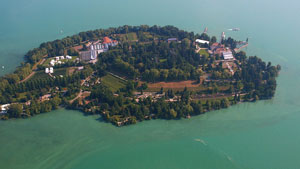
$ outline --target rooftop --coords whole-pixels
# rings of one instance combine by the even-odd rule
[[[209,44],[209,41],[198,39],[196,39],[197,44],[198,43],[205,44],[205,43]]]
[[[110,43],[112,43],[112,40],[108,37],[104,37],[103,40],[103,44]]]

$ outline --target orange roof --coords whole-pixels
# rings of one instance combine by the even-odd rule
[[[219,55],[223,52],[227,50],[224,48],[219,48],[215,50],[215,54],[219,54]]]
[[[211,45],[213,46],[218,46],[220,44],[216,42]]]
[[[103,44],[110,43],[112,43],[112,40],[108,37],[104,37],[103,40]]]

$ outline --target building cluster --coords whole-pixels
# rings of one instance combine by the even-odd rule
[[[68,59],[66,60],[71,60],[72,58],[72,56],[67,55],[66,57],[64,56],[56,56],[54,60],[53,58],[50,62],[50,65],[53,66],[55,66],[57,64],[63,64],[65,63],[61,60]]]
[[[233,54],[231,50],[232,49],[230,49],[224,45],[220,43],[216,42],[217,43],[213,43],[210,47],[210,50],[208,52],[213,55],[218,55],[222,57],[223,57],[224,60],[234,60]]]
[[[50,72],[50,74],[54,73],[54,69],[53,66],[58,65],[63,64],[65,63],[61,60],[66,60],[64,59],[71,60],[72,58],[73,57],[68,55],[66,56],[57,56],[52,59],[51,59],[50,63],[49,63],[51,67],[50,68],[46,67],[48,68],[45,68],[45,73],[49,74]]]
[[[136,102],[140,102],[139,101],[147,98],[150,97],[155,101],[163,97],[164,95],[165,97],[165,93],[159,94],[161,93],[153,92],[143,92],[143,94],[142,94],[139,92],[135,92],[135,96],[137,97],[136,100]]]
[[[167,41],[168,43],[175,42],[179,42],[177,38],[168,38]]]
[[[118,43],[118,41],[114,40],[112,40],[108,37],[104,37],[103,40],[102,44],[99,40],[95,42],[90,42],[86,45],[88,49],[88,51],[81,51],[80,54],[80,59],[83,61],[87,61],[96,60],[97,56],[101,53],[106,52],[108,51],[110,46],[116,46]]]
[[[54,73],[54,71],[53,67],[49,67],[51,68],[45,68],[45,73],[47,74],[51,73],[50,74]]]
[[[225,40],[226,37],[225,32],[222,32],[220,40],[220,43],[216,42],[210,45],[208,52],[211,55],[217,55],[221,56],[224,60],[234,60],[233,54],[231,50],[221,43]],[[196,39],[195,42],[201,44],[210,44],[210,42],[206,40],[198,39]],[[205,32],[207,32],[207,28],[206,27]]]
[[[38,99],[42,102],[45,101],[50,100],[50,99],[52,95],[51,94],[47,94],[42,96]]]

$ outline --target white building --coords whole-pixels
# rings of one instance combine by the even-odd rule
[[[9,108],[10,104],[3,104],[5,105],[1,105],[0,108],[0,114],[4,114],[7,113],[7,112]]]
[[[60,56],[61,61],[62,60],[65,59],[64,56]]]
[[[51,60],[50,63],[51,66],[54,66],[56,62],[55,60]]]
[[[81,66],[76,69],[78,70],[83,70],[84,68],[84,66]]]
[[[196,39],[196,43],[205,44],[209,44],[209,41],[198,39]]]
[[[48,74],[49,72],[49,68],[45,68],[45,73]]]
[[[225,40],[226,37],[225,32],[222,32],[221,36],[220,43],[224,40]]]
[[[57,56],[55,57],[56,61],[60,60],[60,58],[61,57]]]
[[[115,40],[111,40],[110,38],[106,37],[103,38],[103,43],[99,43],[101,42],[99,41],[92,43],[90,43],[88,47],[89,47],[89,49],[88,51],[84,51],[80,52],[80,56],[81,60],[86,61],[95,60],[100,53],[106,52],[108,51],[110,46],[115,46],[119,43]]]
[[[50,67],[49,72],[49,73],[53,73],[54,71],[53,67]]]
[[[67,59],[72,59],[72,56],[67,55],[66,58]]]
[[[233,55],[231,51],[227,51],[222,53],[224,60],[233,60],[234,59]]]

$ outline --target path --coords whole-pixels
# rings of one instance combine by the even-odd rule
[[[32,77],[36,72],[35,72],[37,68],[37,65],[39,65],[43,64],[46,60],[45,58],[41,60],[32,67],[32,72],[24,79],[19,82],[20,83],[22,83],[26,81]]]
[[[234,49],[235,52],[237,52],[242,49],[248,46],[248,43],[244,45],[239,48]]]
[[[24,79],[19,82],[20,83],[22,83],[26,81],[32,77],[36,72],[34,71],[32,72]]]
[[[115,77],[120,79],[124,81],[128,81],[127,80],[121,77],[110,72],[107,72],[110,74]]]
[[[80,97],[81,97],[82,93],[83,93],[82,90],[81,88],[80,91],[78,95],[73,99],[68,102],[71,104]]]

